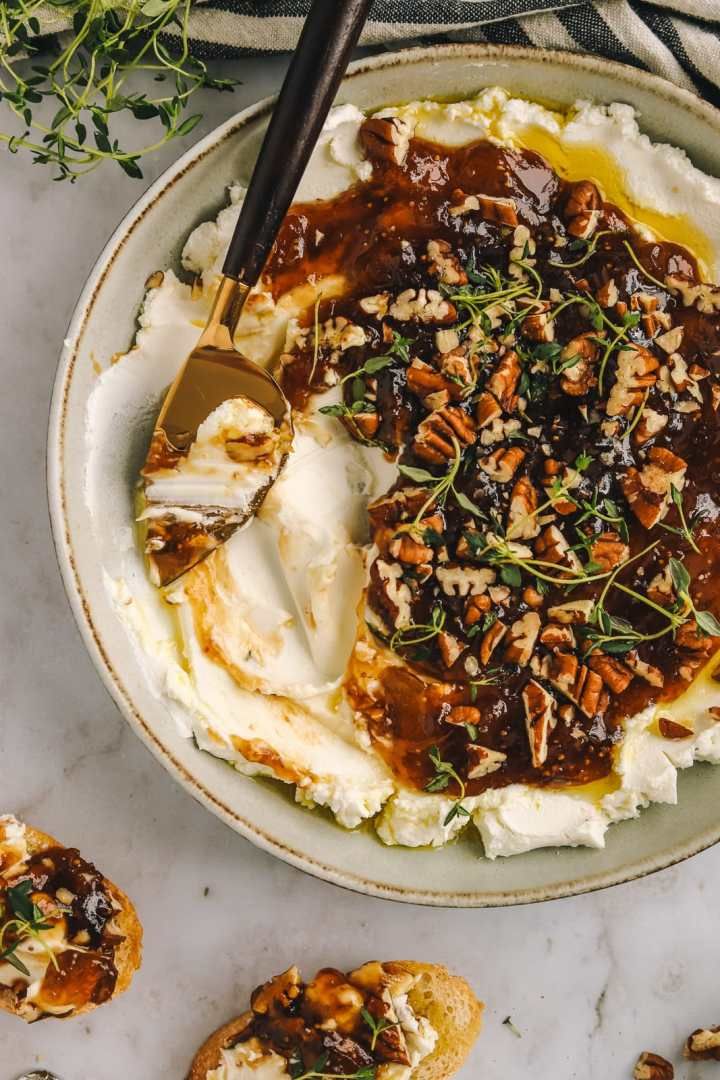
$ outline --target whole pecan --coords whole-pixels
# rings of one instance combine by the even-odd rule
[[[476,431],[474,422],[470,416],[460,408],[449,405],[431,412],[419,425],[412,446],[414,454],[419,458],[431,464],[444,464],[455,456],[454,439],[462,446],[472,445],[476,439]]]

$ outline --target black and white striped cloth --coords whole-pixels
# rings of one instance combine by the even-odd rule
[[[654,72],[720,106],[720,0],[596,0],[590,3],[573,0],[375,0],[361,43],[378,48],[439,41],[502,43],[582,51],[614,59]],[[191,17],[190,33],[193,52],[207,59],[292,50],[311,0],[196,0]],[[52,27],[45,23],[44,29],[62,29],[57,23],[59,9],[46,8]]]

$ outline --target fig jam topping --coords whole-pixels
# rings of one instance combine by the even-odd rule
[[[42,943],[43,934],[61,929],[66,948],[60,951],[54,947],[37,998],[37,1008],[41,1014],[44,1008],[79,1007],[89,1002],[100,1005],[111,997],[116,983],[115,950],[122,940],[109,926],[116,911],[102,875],[74,849],[54,847],[31,856],[9,881],[0,876],[0,924],[6,961],[18,970],[17,994],[21,997],[25,994],[28,973],[16,947],[31,935]]]
[[[451,150],[380,127],[375,119],[360,132],[373,166],[373,178],[331,201],[296,206],[288,217],[269,267],[269,282],[276,295],[314,275],[343,274],[347,284],[341,299],[322,302],[291,351],[282,357],[285,389],[298,409],[312,395],[339,385],[338,400],[320,411],[336,415],[356,441],[380,446],[400,463],[397,483],[369,509],[371,549],[366,634],[356,650],[346,688],[381,753],[404,782],[461,796],[513,782],[583,784],[607,775],[626,719],[650,704],[673,699],[685,689],[720,646],[719,426],[720,288],[702,283],[694,255],[637,227],[588,180],[569,184],[537,154],[484,142]]]
[[[292,1075],[351,1076],[370,1080],[383,1062],[409,1067],[411,1060],[404,1034],[393,1005],[393,994],[405,994],[415,982],[410,974],[394,972],[390,977],[380,963],[372,962],[348,974],[332,968],[321,969],[310,982],[304,983],[297,968],[293,967],[257,988],[251,999],[251,1017],[245,1029],[234,1039],[233,1046],[256,1038],[262,1046],[286,1058]]]

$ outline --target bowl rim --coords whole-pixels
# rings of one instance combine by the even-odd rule
[[[141,714],[109,656],[93,618],[92,604],[83,587],[68,525],[65,480],[63,467],[65,432],[70,386],[83,335],[105,278],[128,237],[168,189],[216,147],[253,122],[271,113],[276,97],[271,95],[236,113],[199,140],[161,174],[135,202],[115,228],[92,266],[71,316],[55,376],[49,412],[46,460],[47,492],[52,537],[61,577],[80,636],[106,689],[131,728],[176,781],[200,803],[256,846],[301,870],[337,886],[378,898],[438,907],[506,907],[559,899],[608,888],[647,876],[690,858],[720,841],[720,823],[701,832],[694,840],[678,844],[659,855],[636,858],[619,869],[598,871],[552,886],[533,886],[507,892],[423,890],[391,886],[333,866],[288,846],[282,838],[246,819],[225,803],[173,756]],[[580,69],[632,84],[691,111],[720,132],[720,112],[684,88],[677,87],[661,77],[615,61],[579,53],[510,45],[470,44],[445,44],[410,48],[356,60],[349,66],[343,88],[358,75],[395,66],[455,57],[465,60],[524,60]]]

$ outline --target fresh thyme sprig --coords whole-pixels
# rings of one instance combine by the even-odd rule
[[[188,26],[192,0],[129,0],[113,6],[105,0],[50,0],[72,20],[72,29],[48,62],[38,64],[39,46],[34,40],[41,31],[40,17],[46,5],[42,0],[8,0],[0,5],[0,97],[19,123],[16,133],[0,132],[0,141],[13,153],[28,151],[35,163],[57,167],[56,179],[74,179],[112,159],[131,177],[141,178],[140,159],[173,139],[189,134],[201,119],[201,114],[184,115],[190,99],[199,89],[231,90],[237,81],[210,77],[206,63],[191,54]],[[121,147],[111,130],[111,121],[123,112],[142,122],[155,120],[161,125],[158,137],[134,149]],[[158,84],[166,83],[168,92],[152,96],[129,89],[137,73],[151,73]]]
[[[691,577],[683,562],[675,558],[670,558],[669,565],[672,579],[678,598],[685,606],[688,616],[693,615],[699,629],[711,636],[720,636],[720,623],[710,611],[699,611],[695,606],[690,594]]]
[[[43,945],[52,963],[57,967],[57,961],[52,951],[42,944],[41,932],[52,929],[52,924],[47,922],[47,918],[31,898],[34,887],[32,881],[26,880],[6,891],[7,913],[12,916],[0,924],[0,963],[8,963],[26,977],[32,974],[15,953],[21,944],[31,938]],[[12,934],[14,940],[6,947],[4,943],[8,934]]]
[[[341,386],[350,379],[359,378],[366,374],[373,374],[389,366],[398,360],[404,363],[409,363],[409,350],[413,340],[405,337],[393,331],[393,340],[386,353],[372,356],[359,368],[345,375],[340,382]]]
[[[371,1030],[371,1036],[370,1051],[372,1054],[375,1050],[378,1038],[386,1030],[399,1026],[399,1021],[391,1021],[384,1017],[375,1018],[366,1008],[361,1008],[361,1014],[362,1018],[365,1023]]]
[[[289,1063],[291,1080],[375,1080],[377,1072],[377,1065],[364,1066],[352,1073],[332,1073],[325,1071],[329,1058],[329,1054],[324,1053],[314,1062],[310,1069],[306,1071],[299,1052]]]
[[[399,648],[403,648],[423,643],[432,639],[442,632],[446,619],[446,611],[437,603],[432,609],[430,622],[423,624],[412,623],[405,627],[395,630],[390,639],[390,647],[394,652]]]
[[[550,259],[550,266],[557,267],[563,269],[570,269],[578,267],[582,265],[590,259],[595,253],[599,240],[604,237],[611,234],[613,230],[603,230],[596,233],[590,241],[577,240],[568,245],[568,250],[575,250],[574,244],[580,245],[585,247],[584,254],[574,261],[566,262]]]
[[[446,790],[452,780],[458,784],[460,791],[459,797],[453,803],[443,822],[443,826],[447,826],[458,817],[470,817],[470,813],[463,803],[466,793],[466,785],[451,762],[443,760],[437,746],[432,746],[428,753],[435,775],[425,786],[426,791],[432,793],[438,793]]]
[[[658,522],[660,527],[670,532],[683,537],[694,551],[699,554],[701,553],[699,548],[693,536],[693,532],[702,519],[702,515],[698,516],[693,514],[689,522],[685,515],[683,504],[682,496],[678,488],[673,484],[671,484],[671,495],[673,503],[677,509],[680,522],[680,527],[671,526],[664,522]]]

